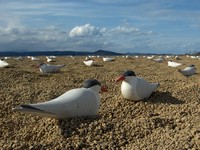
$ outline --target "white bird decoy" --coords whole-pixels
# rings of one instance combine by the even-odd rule
[[[62,119],[74,117],[89,116],[93,116],[97,115],[99,110],[100,104],[100,92],[104,92],[108,90],[103,86],[102,87],[100,83],[98,80],[94,79],[90,79],[85,81],[83,87],[81,88],[74,89],[70,90],[58,97],[49,101],[35,104],[30,104],[20,105],[19,107],[13,108],[13,111],[16,111],[40,116],[53,118],[58,119]]]
[[[179,56],[175,56],[176,61],[177,60],[181,60]]]
[[[9,63],[5,62],[7,61],[1,60],[0,61],[0,68],[3,68],[9,66]]]
[[[199,57],[195,56],[189,56],[193,59],[197,59]]]
[[[40,64],[35,67],[39,68],[40,72],[45,74],[46,73],[56,73],[57,72],[62,68],[66,66],[65,64],[58,65],[54,65],[41,63],[42,64]]]
[[[32,55],[31,60],[36,61],[40,60],[40,58],[34,57]]]
[[[162,57],[158,57],[160,58],[151,59],[154,61],[160,63],[165,61],[166,60]]]
[[[168,63],[168,66],[175,67],[181,66],[183,64],[171,61],[166,62]]]
[[[87,60],[82,62],[87,66],[93,66],[94,65],[94,61],[92,60]]]
[[[48,63],[49,62],[55,62],[55,60],[54,59],[50,57],[46,57]]]
[[[89,56],[84,59],[86,60],[90,60],[90,56]]]
[[[49,58],[56,59],[54,58],[58,58],[57,57],[53,55],[54,56],[49,56]]]
[[[116,58],[107,57],[103,57],[103,61],[112,61]]]
[[[152,59],[156,56],[153,55],[151,56],[147,56],[147,59]]]
[[[143,79],[144,78],[137,77],[133,71],[127,70],[129,71],[126,71],[120,76],[115,80],[118,81],[123,81],[121,85],[121,92],[124,98],[130,100],[137,101],[145,99],[149,97],[156,89],[159,85],[159,83],[150,83]]]
[[[172,58],[172,56],[171,55],[167,55],[167,56],[164,57],[166,58]]]
[[[12,57],[4,57],[5,61],[6,60],[10,58]]]
[[[23,57],[19,56],[20,57],[13,58],[16,60],[23,60]]]
[[[178,71],[183,75],[188,77],[192,75],[196,74],[196,69],[194,65],[192,65],[190,66],[185,68],[181,70],[179,69]]]

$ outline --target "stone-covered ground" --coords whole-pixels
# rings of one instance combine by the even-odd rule
[[[0,68],[0,147],[5,150],[14,149],[38,149],[42,150],[63,149],[99,149],[124,149],[173,150],[184,150],[189,149],[196,150],[200,149],[200,76],[199,72],[200,68],[200,60],[188,58],[182,55],[180,61],[173,58],[170,59],[184,64],[177,68],[172,68],[167,65],[167,61],[160,63],[155,62],[146,58],[140,57],[137,59],[133,57],[129,58],[116,57],[115,61],[109,62],[103,62],[102,58],[93,58],[97,65],[89,67],[84,64],[85,57],[75,57],[75,59],[68,57],[57,57],[55,62],[51,64],[66,64],[66,67],[62,68],[59,73],[46,75],[42,74],[34,67],[40,62],[46,62],[45,56],[41,56],[39,62],[28,59],[18,60],[11,58],[5,61],[10,62],[10,67],[6,68]],[[53,119],[29,115],[16,112],[12,112],[12,108],[22,104],[43,102],[57,97],[70,89],[81,87],[82,83],[89,78],[94,78],[99,80],[102,84],[107,86],[109,92],[101,94],[101,104],[98,116],[91,118],[84,117],[67,119],[60,121]],[[159,82],[160,86],[148,99],[138,102],[129,101],[124,99],[121,94],[120,89],[121,83],[116,83],[115,80],[123,71],[128,69],[133,70],[137,76],[141,77],[150,82]],[[197,69],[197,74],[188,78],[180,74],[177,70],[181,69],[191,64],[195,64]]]

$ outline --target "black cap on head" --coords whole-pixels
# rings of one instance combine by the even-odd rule
[[[122,74],[125,76],[136,76],[136,75],[133,71],[129,70],[126,71]]]
[[[38,66],[40,66],[44,64],[45,63],[42,63],[38,64]]]
[[[87,81],[86,79],[83,85],[83,88],[89,88],[93,86],[97,85],[101,86],[100,82],[98,80],[94,79],[88,79]]]
[[[189,67],[196,67],[194,66],[196,65],[193,64],[189,65]]]

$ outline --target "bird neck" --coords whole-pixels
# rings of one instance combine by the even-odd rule
[[[126,77],[127,78],[123,81],[130,83],[130,82],[134,82],[137,78],[134,76],[130,76]]]
[[[94,93],[96,94],[94,95],[99,95],[99,93],[101,89],[102,88],[98,85],[91,87],[88,89],[90,90]]]

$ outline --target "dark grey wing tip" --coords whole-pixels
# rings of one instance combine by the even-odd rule
[[[28,109],[35,110],[43,111],[43,110],[36,108],[30,105],[20,105],[21,109],[22,108]]]
[[[158,83],[157,88],[160,87],[160,83]]]

